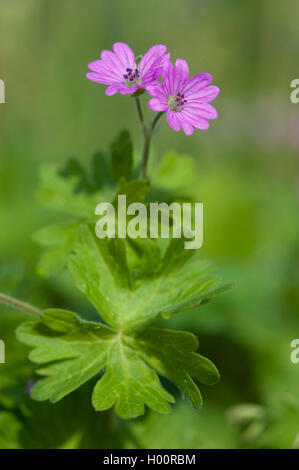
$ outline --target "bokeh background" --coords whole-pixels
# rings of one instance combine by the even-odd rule
[[[212,73],[221,93],[215,103],[220,115],[208,131],[200,131],[189,137],[173,131],[163,122],[155,139],[153,152],[158,159],[169,150],[175,154],[189,155],[194,160],[194,169],[181,175],[180,185],[192,190],[192,196],[205,203],[203,256],[214,261],[225,281],[234,282],[236,288],[224,296],[198,309],[170,320],[171,327],[193,331],[199,338],[201,352],[211,358],[221,371],[222,379],[217,386],[203,388],[204,406],[201,411],[193,411],[189,404],[179,400],[171,416],[162,416],[149,412],[142,418],[115,427],[108,436],[105,416],[92,417],[93,427],[82,446],[91,447],[195,448],[282,447],[299,447],[299,366],[290,361],[290,342],[299,336],[299,221],[298,213],[299,183],[299,106],[290,102],[290,82],[299,76],[299,4],[291,0],[159,0],[84,0],[0,0],[0,77],[6,84],[6,103],[0,106],[0,288],[9,290],[18,277],[18,295],[43,307],[49,306],[83,308],[81,296],[77,297],[63,277],[48,279],[40,277],[35,270],[41,250],[32,240],[31,233],[57,219],[56,215],[39,206],[35,197],[38,180],[38,168],[44,162],[63,162],[74,155],[85,165],[97,149],[106,148],[119,130],[127,128],[132,132],[138,156],[142,142],[133,102],[124,96],[105,97],[104,87],[86,80],[87,64],[98,57],[102,49],[111,49],[113,42],[126,41],[139,55],[156,43],[166,43],[173,59],[186,58],[192,74],[203,71]],[[84,405],[78,423],[62,430],[62,416],[72,420],[77,409],[69,398],[58,405],[31,405],[21,401],[22,391],[15,386],[1,397],[1,385],[8,379],[0,365],[0,447],[74,447],[78,445],[78,427],[83,426],[91,412],[89,403]],[[0,338],[7,340],[7,362],[15,361],[15,369],[24,368],[20,386],[30,374],[30,366],[24,362],[13,337],[0,326]]]

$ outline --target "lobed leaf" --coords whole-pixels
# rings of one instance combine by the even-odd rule
[[[183,240],[174,239],[170,241],[168,248],[163,258],[157,243],[140,243],[138,248],[142,251],[143,244],[146,248],[146,256],[141,256],[141,263],[147,263],[145,267],[141,264],[138,269],[129,266],[125,242],[121,239],[97,239],[91,227],[85,226],[80,229],[79,240],[75,247],[74,252],[70,257],[69,269],[78,288],[88,297],[104,320],[114,328],[127,330],[139,328],[160,315],[168,316],[172,314],[198,305],[215,295],[221,286],[221,292],[228,288],[221,285],[221,281],[213,272],[210,264],[199,260],[195,252],[183,249]],[[147,262],[151,259],[152,263]]]
[[[100,323],[83,321],[72,312],[52,309],[44,311],[39,321],[24,322],[17,330],[17,338],[32,349],[29,358],[40,366],[38,372],[42,377],[31,390],[31,396],[38,401],[49,400],[54,403],[58,401],[98,374],[103,373],[95,386],[92,396],[93,407],[98,410],[106,410],[115,405],[115,412],[124,419],[144,414],[145,405],[159,413],[169,413],[171,409],[169,403],[174,403],[174,398],[162,387],[157,373],[171,379],[183,393],[189,396],[194,406],[200,407],[202,402],[200,393],[192,377],[204,383],[213,384],[219,379],[217,370],[210,361],[196,353],[198,343],[192,334],[154,328],[146,328],[141,331],[129,334],[114,330]]]

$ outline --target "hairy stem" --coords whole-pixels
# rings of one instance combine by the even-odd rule
[[[163,112],[159,112],[155,117],[148,128],[145,123],[143,114],[140,101],[138,97],[136,97],[136,103],[138,114],[141,124],[144,137],[144,143],[143,152],[140,171],[140,179],[146,179],[146,175],[149,157],[151,142],[154,130],[160,118],[163,114]]]
[[[39,315],[43,312],[42,311],[36,307],[24,302],[6,295],[1,293],[0,294],[0,302],[4,303],[10,306],[26,312],[31,313],[35,315]]]

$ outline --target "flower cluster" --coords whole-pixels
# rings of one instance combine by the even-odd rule
[[[163,45],[155,45],[146,52],[140,60],[136,59],[134,54],[130,47],[123,43],[118,42],[113,45],[113,51],[103,50],[101,54],[101,58],[90,63],[89,68],[92,72],[87,73],[87,78],[95,82],[107,85],[106,94],[111,96],[117,93],[124,94],[130,94],[135,96],[141,92],[145,91],[152,97],[148,104],[150,109],[157,112],[165,112],[170,126],[176,131],[183,130],[187,136],[193,134],[195,128],[200,129],[209,129],[209,120],[217,118],[217,110],[208,103],[215,99],[220,91],[218,87],[210,85],[213,78],[209,73],[200,73],[189,78],[189,67],[185,60],[177,59],[174,66],[170,59],[170,54],[166,53],[167,47]],[[162,82],[158,81],[162,76]]]

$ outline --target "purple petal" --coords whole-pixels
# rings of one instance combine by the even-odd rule
[[[207,86],[211,82],[213,78],[211,74],[205,73],[199,73],[191,78],[186,85],[184,91],[186,97],[191,97],[193,96],[191,95],[196,93],[203,88]]]
[[[110,85],[115,83],[115,80],[111,79],[108,79],[107,76],[103,76],[93,72],[90,72],[86,74],[86,76],[88,79],[97,83],[103,84]]]
[[[107,50],[103,50],[101,53],[101,58],[104,63],[108,66],[109,65],[110,67],[119,71],[119,73],[123,74],[124,72],[123,66],[121,62],[115,53]]]
[[[111,96],[117,93],[118,92],[120,92],[120,89],[121,85],[117,84],[113,84],[109,86],[108,86],[105,91],[105,93],[107,96]]]
[[[174,93],[174,85],[173,80],[174,68],[173,63],[169,61],[163,72],[163,81],[162,86],[167,96],[172,96]]]
[[[188,79],[189,75],[189,69],[188,65],[186,61],[182,59],[177,59],[175,63],[174,72],[174,91],[177,92],[182,92]]]
[[[96,73],[100,77],[104,80],[106,80],[106,81],[102,83],[108,83],[117,82],[123,80],[122,74],[119,70],[108,64],[102,60],[98,60],[92,62],[88,65],[89,69]]]
[[[195,113],[184,108],[183,110],[179,112],[180,116],[180,119],[183,120],[194,127],[201,129],[208,129],[209,125],[208,121]]]
[[[167,96],[161,84],[157,82],[155,85],[147,86],[146,87],[146,91],[149,95],[162,101],[166,101],[167,100]]]
[[[195,99],[201,101],[207,102],[208,103],[214,100],[218,95],[220,91],[220,88],[216,86],[207,86],[202,89],[193,95],[192,96],[189,100],[191,99]]]
[[[195,113],[199,116],[208,119],[216,119],[218,116],[216,109],[212,106],[207,103],[194,101],[189,102],[189,100],[186,105],[185,104],[184,109]]]
[[[140,88],[142,88],[138,85],[136,85],[136,86],[132,88],[128,88],[125,84],[121,84],[119,88],[119,93],[123,95],[130,94],[132,94]]]
[[[127,44],[120,42],[118,42],[113,44],[113,49],[116,53],[117,57],[123,66],[125,71],[126,68],[129,67],[133,69],[135,68],[135,58],[134,54],[131,49]]]
[[[185,121],[182,121],[182,127],[184,131],[187,136],[192,135],[194,132],[194,127]]]
[[[210,125],[208,121],[204,119],[199,119],[196,127],[199,129],[204,130],[205,130],[209,129]]]
[[[148,107],[152,110],[157,112],[166,111],[167,111],[168,107],[166,100],[164,103],[158,99],[156,98],[152,98],[148,103]]]
[[[162,66],[162,71],[167,67],[170,61],[170,53],[167,53],[163,55],[158,62],[158,64],[161,68]]]
[[[181,121],[185,121],[186,122],[194,127],[197,127],[197,123],[199,118],[191,111],[188,111],[184,106],[184,110],[180,111],[179,110],[180,119]]]
[[[162,65],[161,60],[167,49],[168,48],[164,45],[156,45],[152,47],[143,55],[143,56],[139,64],[138,69],[140,73],[140,75],[144,76],[145,75],[154,67],[156,68]]]
[[[169,108],[168,107],[167,114],[167,120],[169,125],[177,132],[181,129],[181,124],[180,120],[177,115],[177,113]]]

